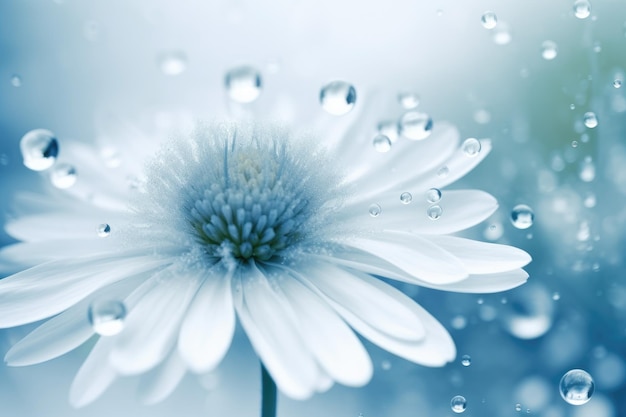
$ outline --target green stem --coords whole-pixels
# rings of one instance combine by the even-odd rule
[[[261,417],[276,417],[277,395],[277,390],[276,385],[274,381],[267,371],[263,364],[261,365],[262,381],[262,394]]]

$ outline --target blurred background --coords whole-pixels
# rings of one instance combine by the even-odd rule
[[[423,305],[448,328],[457,344],[458,359],[444,368],[430,369],[409,363],[367,344],[377,368],[371,384],[359,389],[336,387],[303,403],[280,397],[278,416],[404,417],[409,416],[454,416],[450,400],[459,394],[467,399],[463,416],[617,417],[626,415],[626,127],[626,3],[622,0],[427,1],[235,0],[195,1],[133,0],[5,0],[0,3],[0,211],[9,212],[11,196],[17,189],[39,189],[49,179],[24,167],[18,145],[23,134],[35,128],[51,129],[62,140],[95,141],[114,134],[126,121],[149,131],[166,130],[180,121],[243,114],[270,114],[293,123],[313,126],[323,112],[319,104],[320,87],[335,78],[351,82],[360,99],[371,93],[393,98],[406,91],[419,97],[418,110],[456,125],[463,137],[491,138],[495,150],[478,168],[452,188],[482,188],[499,198],[500,208],[489,220],[464,233],[473,238],[518,246],[533,255],[528,285],[505,293],[485,295],[448,294],[407,286],[401,288]],[[241,334],[222,367],[215,374],[187,377],[170,398],[155,406],[143,406],[134,395],[136,380],[119,382],[94,403],[78,411],[67,405],[68,386],[89,349],[89,345],[48,363],[24,368],[0,367],[0,416],[258,416],[259,366]],[[259,99],[250,105],[233,105],[225,92],[224,75],[242,64],[257,69],[263,80]],[[584,369],[595,379],[594,397],[585,405],[571,406],[559,396],[559,380],[569,369]],[[522,230],[511,223],[511,212],[521,203],[534,211],[533,225]],[[30,329],[0,330],[1,355]],[[391,99],[390,114],[401,115],[402,105]],[[13,241],[2,231],[0,245]]]

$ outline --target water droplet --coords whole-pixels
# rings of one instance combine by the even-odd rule
[[[579,19],[585,19],[590,16],[591,12],[591,6],[588,0],[575,0],[573,8],[575,17]]]
[[[449,168],[446,166],[442,166],[437,172],[437,176],[441,178],[446,178],[449,174]]]
[[[622,84],[622,80],[618,79],[615,79],[613,83],[613,87],[617,89],[621,88]]]
[[[391,140],[386,136],[381,134],[375,136],[372,142],[373,146],[376,151],[381,153],[385,153],[391,150],[392,144]]]
[[[422,140],[427,138],[431,135],[433,127],[433,122],[430,116],[426,113],[414,111],[408,111],[400,118],[400,131],[401,135],[410,140]]]
[[[17,87],[21,87],[22,83],[21,77],[19,75],[15,74],[14,73],[11,77],[11,82],[12,86]]]
[[[77,172],[74,166],[66,163],[62,163],[55,166],[52,171],[50,175],[50,179],[52,184],[57,188],[61,189],[65,189],[69,188],[75,184],[77,180]]]
[[[101,300],[92,302],[88,310],[88,318],[94,331],[101,336],[112,336],[121,332],[124,327],[124,320],[126,316],[126,307],[121,301],[115,300]]]
[[[387,360],[383,360],[381,364],[381,368],[384,370],[390,370],[392,365],[391,366],[391,362]]]
[[[162,73],[169,76],[174,76],[178,75],[182,73],[186,70],[187,66],[187,58],[185,53],[181,51],[173,50],[161,53],[157,58],[157,63]]]
[[[499,23],[494,29],[493,34],[493,40],[495,44],[503,46],[508,44],[512,41],[512,36],[507,24],[503,22]]]
[[[542,55],[543,59],[548,60],[552,60],[557,57],[558,52],[558,48],[555,42],[548,40],[543,42],[541,47],[542,49]]]
[[[578,146],[578,141],[574,140],[571,143],[571,147],[573,148],[577,148]]]
[[[576,107],[574,103],[571,103],[569,106],[570,110],[575,110]]]
[[[30,131],[23,136],[20,142],[20,147],[24,165],[31,170],[42,171],[51,167],[56,161],[59,150],[58,142],[54,135],[51,131],[44,129],[36,129]]]
[[[595,166],[590,156],[586,156],[580,165],[579,172],[579,177],[582,181],[586,182],[590,182],[594,180],[596,171]]]
[[[402,92],[398,94],[398,100],[402,107],[407,110],[416,108],[419,104],[420,100],[419,101],[419,97],[416,93],[410,92]]]
[[[496,27],[497,23],[497,16],[494,12],[490,11],[485,11],[481,17],[481,22],[483,27],[487,29],[492,29]]]
[[[412,194],[408,192],[404,192],[400,195],[400,199],[403,204],[408,204],[412,202]]]
[[[239,103],[250,103],[256,100],[261,93],[262,81],[260,73],[254,68],[249,66],[240,66],[232,69],[225,74],[225,87],[230,98],[232,100]]]
[[[320,92],[320,102],[323,109],[329,114],[338,116],[345,115],[353,109],[357,98],[356,91],[353,85],[343,81],[333,81],[323,87]]]
[[[568,403],[574,405],[581,405],[588,402],[593,394],[594,390],[594,382],[590,374],[583,370],[579,369],[573,369],[564,374],[560,382],[559,387],[560,393],[563,399]]]
[[[597,127],[598,123],[598,120],[595,113],[593,112],[586,112],[583,117],[583,121],[585,126],[588,128],[593,128]]]
[[[382,210],[380,205],[375,203],[374,203],[370,205],[368,210],[371,217],[378,217],[381,213]]]
[[[111,232],[111,228],[109,224],[103,223],[104,224],[100,224],[97,228],[97,233],[99,237],[104,238],[109,236]]]
[[[461,364],[466,367],[470,366],[471,364],[471,357],[468,355],[463,355],[461,359]]]
[[[511,213],[511,219],[513,226],[519,229],[526,229],[532,226],[534,221],[534,213],[532,209],[528,206],[523,204],[519,204],[514,207]]]
[[[522,409],[521,403],[520,405],[519,403],[515,405],[515,411],[520,412]]]
[[[450,403],[451,408],[453,412],[458,413],[463,413],[465,410],[467,406],[467,402],[465,398],[465,397],[458,395],[453,397]]]
[[[436,220],[440,218],[442,214],[442,210],[441,206],[437,205],[433,205],[427,209],[427,213],[428,217],[432,220]]]
[[[504,329],[515,337],[524,340],[531,340],[542,336],[548,332],[552,326],[554,313],[554,305],[551,295],[544,286],[537,284],[533,285],[529,284],[510,294],[509,301],[506,305],[503,305],[498,316]]]
[[[397,141],[399,134],[398,129],[398,125],[396,121],[386,120],[387,121],[382,121],[378,123],[377,129],[379,133],[389,138],[389,139],[393,144]]]
[[[440,190],[436,188],[432,188],[428,190],[426,194],[426,198],[429,203],[437,203],[441,198],[442,194]]]
[[[554,292],[552,296],[552,298],[555,302],[556,301],[560,300],[561,297],[559,292]]]
[[[462,145],[462,149],[465,155],[469,157],[474,157],[478,155],[481,149],[481,144],[479,140],[475,138],[469,138],[464,141]]]
[[[493,241],[497,240],[501,238],[504,232],[504,229],[500,223],[494,223],[490,225],[484,230],[483,234],[485,238],[491,241]]]

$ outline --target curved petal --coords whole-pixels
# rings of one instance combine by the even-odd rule
[[[96,344],[85,361],[82,365],[74,379],[70,388],[69,399],[71,405],[77,408],[87,405],[95,400],[114,382],[117,377],[116,373],[112,367],[108,364],[107,358],[114,341],[110,338],[101,338]]]
[[[142,376],[139,383],[138,395],[142,402],[147,405],[152,405],[162,401],[170,395],[182,380],[186,373],[186,368],[184,363],[178,354],[178,352],[174,349],[167,359],[163,361],[160,365]]]
[[[511,271],[489,274],[476,274],[470,275],[468,279],[460,282],[432,287],[440,290],[465,293],[493,293],[508,290],[519,286],[525,283],[528,278],[528,274],[523,269],[516,269]]]
[[[0,262],[15,263],[25,265],[29,267],[41,263],[57,259],[65,259],[82,257],[114,251],[118,248],[119,242],[113,239],[97,239],[60,239],[30,242],[21,242],[6,246],[0,249]]]
[[[235,328],[235,313],[232,299],[231,286],[232,272],[219,265],[208,271],[201,288],[196,295],[183,321],[178,341],[178,349],[181,357],[187,364],[190,369],[198,373],[208,372],[216,367],[226,354],[231,343]]]

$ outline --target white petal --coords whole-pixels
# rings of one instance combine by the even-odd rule
[[[79,370],[71,385],[69,396],[69,400],[71,405],[77,408],[87,405],[95,400],[113,383],[117,376],[113,368],[109,365],[107,360],[113,341],[109,338],[101,338],[96,344]]]
[[[142,376],[139,383],[139,390],[138,395],[142,402],[147,405],[152,405],[162,401],[172,393],[186,374],[186,368],[184,363],[175,349],[174,349],[167,359],[163,361],[160,365]]]
[[[385,260],[411,275],[423,281],[438,284],[443,284],[460,281],[467,278],[468,274],[464,265],[456,258],[438,246],[419,236],[410,233],[392,232],[381,232],[372,235],[372,238],[354,238],[345,240],[345,244],[372,254]]]
[[[145,372],[158,365],[167,355],[175,344],[181,320],[188,308],[190,302],[201,283],[197,270],[192,274],[182,273],[173,266],[160,272],[151,278],[153,287],[139,299],[136,306],[130,310],[126,318],[124,330],[115,339],[115,345],[108,360],[120,374],[136,374]]]
[[[323,262],[308,262],[293,272],[306,283],[312,284],[329,298],[360,318],[369,325],[379,331],[394,337],[414,341],[421,340],[424,336],[424,329],[420,320],[415,314],[398,300],[398,294],[381,292],[370,284],[363,278],[368,275],[353,271],[347,271],[334,265]]]
[[[30,266],[56,259],[62,259],[75,258],[104,253],[110,251],[117,249],[119,242],[113,239],[63,239],[59,240],[50,240],[31,242],[22,242],[6,246],[0,249],[0,262],[16,263],[21,265]]]
[[[491,274],[478,274],[470,275],[468,279],[457,283],[432,287],[440,290],[467,293],[493,293],[508,290],[519,286],[525,283],[528,278],[528,274],[523,269],[517,269],[510,271]]]
[[[364,347],[353,332],[325,301],[292,276],[282,272],[277,278],[269,277],[277,283],[296,315],[301,336],[325,372],[334,380],[345,385],[354,386],[361,386],[367,383],[371,378],[373,371],[372,363]]]
[[[0,280],[0,328],[12,327],[44,319],[67,309],[100,288],[128,277],[156,269],[169,262],[168,258],[157,258],[149,256],[140,256],[135,252],[120,255],[83,258],[76,260],[60,260],[42,264]]]
[[[231,343],[235,328],[235,315],[231,290],[231,280],[233,274],[220,265],[208,271],[201,288],[196,295],[183,322],[178,342],[179,353],[190,369],[198,373],[208,372],[216,367],[226,354]]]
[[[237,313],[241,323],[253,347],[281,391],[285,394],[295,399],[305,399],[311,396],[319,384],[319,369],[305,342],[301,338],[300,333],[295,326],[295,318],[292,311],[272,290],[265,276],[254,264],[239,266],[233,281],[235,295],[234,300]]]
[[[460,260],[471,274],[488,274],[507,271],[523,267],[531,261],[530,255],[523,250],[510,246],[481,242],[473,240],[450,236],[432,236],[427,239],[439,246]]]

